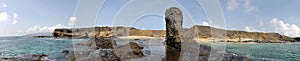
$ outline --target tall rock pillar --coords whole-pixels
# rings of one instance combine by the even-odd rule
[[[181,46],[181,39],[179,33],[181,31],[182,27],[183,17],[182,13],[180,9],[176,7],[172,7],[168,9],[167,9],[165,13],[166,30],[166,56],[167,54],[166,60],[169,61],[178,61],[180,56]]]

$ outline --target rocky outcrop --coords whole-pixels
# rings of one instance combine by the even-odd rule
[[[31,55],[24,55],[12,57],[0,57],[0,61],[53,61],[47,56],[49,55],[43,54],[33,54]]]
[[[136,30],[135,28],[127,27],[123,27],[119,26],[121,27],[97,27],[83,28],[79,28],[63,29],[55,29],[52,34],[53,34],[53,37],[60,38],[87,38],[100,37],[104,37],[119,36],[123,36],[128,35],[130,34],[125,34],[123,33],[128,33],[130,32],[126,30]]]
[[[211,30],[220,31],[226,31],[226,35],[225,35],[227,39],[242,39],[249,38],[258,40],[258,42],[265,42],[269,43],[274,42],[295,42],[296,40],[292,38],[282,35],[281,35],[277,33],[271,33],[255,32],[248,32],[244,31],[232,30],[227,30],[215,28],[207,26],[193,26],[192,28],[199,30],[198,32],[199,34],[198,33],[198,38],[205,38],[218,37],[216,38],[220,37],[220,38],[224,36],[218,35],[220,36],[216,35],[212,35]]]
[[[124,31],[125,29],[129,29],[130,30],[127,35],[134,36],[141,36],[160,37],[166,37],[166,30],[142,30],[129,27],[92,27],[90,28],[82,28],[64,29],[55,29],[55,31],[53,33],[53,37],[60,38],[80,38],[99,37],[110,37],[115,35],[122,36],[122,32],[116,33],[113,32]],[[198,30],[195,32],[199,33],[197,35],[198,38],[206,38],[217,37],[221,37],[225,36],[228,39],[240,39],[249,38],[257,40],[257,42],[263,42],[267,43],[278,42],[297,42],[296,38],[293,38],[278,34],[279,33],[272,33],[254,32],[250,32],[234,30],[227,30],[215,28],[213,27],[196,25],[192,27],[188,30]],[[220,31],[226,31],[226,34],[221,36],[222,35],[212,35],[211,30]],[[187,28],[182,28],[185,29]],[[94,30],[97,29],[99,30]],[[94,28],[96,29],[93,29]]]
[[[114,37],[99,37],[97,38],[92,38],[88,41],[84,43],[79,43],[75,45],[78,46],[87,46],[95,50],[98,50],[98,53],[102,53],[98,55],[102,56],[100,57],[96,57],[94,58],[98,58],[105,61],[118,60],[116,61],[120,60],[124,60],[138,58],[143,57],[144,55],[142,51],[143,47],[139,46],[137,43],[133,42],[129,42],[129,43],[124,45],[118,46],[117,45],[114,39],[111,39]],[[64,54],[70,52],[65,50],[66,51],[63,51]],[[112,58],[113,56],[113,59],[108,59],[109,57]],[[82,55],[78,55],[83,57],[84,55],[84,54]],[[92,52],[94,51],[90,52],[88,53],[94,53]],[[75,57],[78,58],[82,58],[80,57]],[[87,51],[82,51],[85,52]]]
[[[133,42],[129,42],[128,44],[120,46],[115,49],[115,53],[116,53],[118,57],[121,57],[119,58],[123,60],[132,59],[139,58],[144,56],[143,52],[141,51],[143,48],[144,47],[140,47],[137,43]]]
[[[180,56],[181,46],[181,39],[179,33],[182,29],[183,16],[181,11],[180,9],[175,7],[170,7],[172,8],[167,9],[165,13],[166,30],[166,56],[167,54],[166,60],[169,61],[178,61]]]
[[[295,37],[297,38],[293,38],[298,42],[300,42],[300,37]]]

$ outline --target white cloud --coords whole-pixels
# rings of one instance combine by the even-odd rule
[[[77,17],[70,17],[69,20],[68,26],[69,24],[69,26],[73,26],[76,25]]]
[[[293,37],[300,37],[300,30],[298,26],[294,24],[292,24],[284,23],[283,21],[276,18],[273,18],[270,22],[271,25],[275,27],[275,32],[288,36]]]
[[[7,4],[2,4],[2,7],[7,7]]]
[[[264,31],[258,30],[257,28],[249,26],[245,26],[245,31],[250,32],[266,32]]]
[[[17,13],[13,13],[13,18],[16,19],[18,15]]]
[[[8,16],[7,12],[1,12],[0,15],[0,22],[5,21],[8,19],[9,15]]]
[[[244,5],[245,3],[244,8],[245,8],[247,12],[253,12],[257,11],[257,8],[256,7],[252,5],[251,0],[244,0]]]
[[[202,22],[202,25],[207,26],[209,26],[209,23],[207,22]]]
[[[228,11],[232,11],[239,7],[240,3],[239,4],[238,0],[228,0],[227,5],[227,9]]]
[[[253,4],[252,6],[252,1],[250,0],[228,0],[227,3],[227,10],[229,11],[233,11],[241,7],[244,8],[245,11],[248,12],[254,12],[258,10],[257,7],[256,8]]]
[[[19,23],[18,22],[15,18],[12,23],[13,24]]]
[[[262,21],[259,22],[260,26],[264,26],[264,22]]]
[[[27,30],[28,33],[41,33],[48,32],[52,32],[55,30],[53,29],[61,28],[64,26],[60,24],[57,25],[53,26],[48,27],[50,26],[36,26],[32,27]]]
[[[250,27],[246,26],[245,29],[245,31],[251,32],[251,31]]]

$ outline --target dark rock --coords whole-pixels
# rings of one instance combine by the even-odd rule
[[[181,31],[182,27],[183,17],[182,13],[180,9],[176,7],[172,7],[168,9],[167,9],[165,13],[166,30],[166,52],[167,56],[166,60],[169,61],[178,61],[178,60],[180,56],[181,45],[181,41],[179,33]]]
[[[100,37],[98,38],[90,38],[90,40],[84,43],[79,43],[75,45],[84,46],[86,46],[90,47],[94,49],[113,49],[113,47],[114,49],[113,44],[116,44],[112,41],[115,41],[110,38],[112,37]]]
[[[63,50],[62,53],[64,54],[68,54],[69,52],[69,50]]]
[[[143,47],[139,46],[137,43],[133,42],[129,42],[128,44],[120,46],[115,50],[117,55],[118,56],[123,60],[137,58],[143,57],[144,55],[142,51]]]
[[[34,38],[52,38],[52,36],[31,36]]]
[[[298,42],[300,42],[300,37],[295,37],[297,38],[293,38]]]
[[[1,57],[0,61],[51,61],[51,59],[47,56],[49,55],[43,54],[34,54],[30,55],[24,55],[12,57]]]
[[[133,42],[129,42],[128,44],[122,45],[117,47],[116,44],[112,38],[114,37],[100,37],[98,38],[92,38],[88,41],[85,43],[80,43],[75,45],[80,46],[86,46],[90,47],[94,50],[100,50],[99,53],[100,57],[97,57],[100,59],[105,61],[110,59],[113,58],[113,60],[124,60],[138,58],[143,57],[144,55],[142,51],[143,47],[139,46],[137,43]],[[76,55],[79,56],[83,57],[86,55],[84,54],[82,55]],[[63,53],[67,53],[69,51],[63,51]],[[93,52],[85,52],[88,53],[92,53],[96,51],[91,51]],[[81,58],[79,57],[74,57],[77,58]],[[95,58],[97,58],[96,56]]]

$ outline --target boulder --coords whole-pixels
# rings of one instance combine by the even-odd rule
[[[180,9],[176,7],[172,7],[168,9],[167,9],[165,13],[166,30],[166,56],[167,54],[166,60],[169,61],[178,61],[178,60],[180,56],[181,45],[181,41],[179,33],[181,31],[182,27],[183,17],[182,13]]]
[[[53,61],[47,56],[49,55],[43,54],[31,54],[29,55],[23,55],[11,57],[1,57],[0,61]]]
[[[115,50],[118,57],[120,57],[120,59],[124,60],[138,58],[145,56],[144,55],[142,51],[143,47],[139,46],[137,43],[133,42],[129,42],[128,44],[120,46],[116,49]]]

